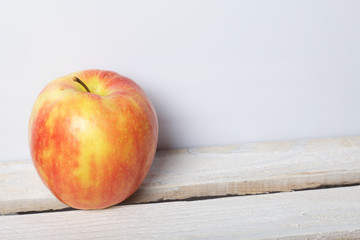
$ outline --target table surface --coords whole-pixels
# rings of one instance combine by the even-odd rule
[[[116,239],[120,236],[127,238],[225,239],[268,239],[283,238],[287,239],[352,238],[360,238],[360,185],[360,143],[360,137],[341,137],[339,138],[313,139],[291,141],[252,143],[237,145],[208,147],[158,151],[148,176],[138,191],[123,203],[105,210],[84,211],[71,209],[59,201],[44,187],[36,173],[30,160],[0,163],[0,214],[0,235],[8,239],[40,238],[55,239],[85,239],[97,238]]]

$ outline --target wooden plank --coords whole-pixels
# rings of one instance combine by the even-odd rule
[[[301,189],[317,188],[323,186],[360,184],[360,137],[343,137],[336,138],[241,144],[242,145],[208,147],[158,151],[150,172],[141,187],[126,203],[135,203],[154,202],[162,200],[176,200],[197,197],[253,194]],[[0,163],[0,214],[28,211],[39,211],[51,209],[61,209],[67,207],[54,198],[40,181],[30,161]]]
[[[247,196],[228,197],[209,200],[191,201],[180,201],[164,203],[141,204],[118,206],[103,210],[90,210],[86,211],[78,210],[60,212],[18,215],[0,217],[0,236],[7,240],[16,239],[137,239],[278,239],[360,239],[360,186],[349,187],[314,190]]]

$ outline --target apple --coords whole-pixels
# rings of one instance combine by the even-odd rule
[[[128,78],[111,71],[97,70],[86,70],[67,75],[52,81],[42,90],[33,107],[28,127],[30,152],[35,168],[43,182],[54,195],[61,201],[71,207],[79,209],[102,209],[120,203],[136,191],[140,186],[149,170],[155,155],[158,139],[158,119],[153,105],[145,93],[135,82]]]

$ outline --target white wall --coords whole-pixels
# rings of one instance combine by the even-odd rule
[[[42,88],[54,78],[82,69],[95,68],[114,70],[133,79],[144,88],[157,108],[160,122],[159,148],[228,144],[256,141],[349,135],[360,135],[360,1],[142,1],[33,1],[5,1],[0,8],[0,160],[28,159],[27,126],[31,107]]]

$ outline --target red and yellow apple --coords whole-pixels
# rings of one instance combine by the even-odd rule
[[[73,208],[84,209],[96,209],[105,208],[119,203],[134,193],[143,181],[151,166],[156,150],[158,138],[158,122],[155,110],[151,102],[142,89],[132,80],[111,71],[95,70],[86,70],[67,75],[51,82],[42,90],[33,107],[29,123],[29,141],[31,156],[35,167],[42,181],[59,200]]]

